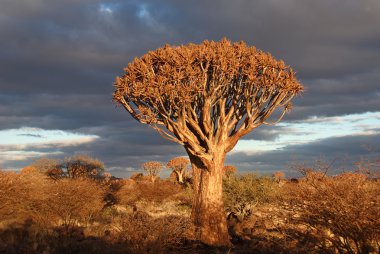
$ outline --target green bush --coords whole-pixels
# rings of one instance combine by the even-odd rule
[[[259,177],[255,174],[248,174],[244,175],[239,175],[224,179],[223,185],[224,197],[225,206],[228,211],[233,212],[237,215],[242,217],[246,217],[250,216],[253,210],[256,205],[261,204],[267,203],[275,200],[278,193],[278,185],[273,182],[271,178],[267,177]]]

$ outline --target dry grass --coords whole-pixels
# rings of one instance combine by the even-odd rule
[[[0,171],[0,253],[227,253],[229,250],[221,250],[194,244],[187,230],[191,227],[190,218],[192,194],[192,188],[161,180],[156,182],[127,180],[119,181],[107,178],[102,181],[96,181],[88,179],[63,179],[55,181],[39,173],[26,171],[21,174]],[[230,233],[235,246],[228,253],[375,253],[379,251],[380,227],[380,211],[379,204],[380,182],[360,173],[345,173],[332,178],[321,172],[310,171],[297,183],[287,183],[280,187],[275,179],[253,175],[235,176],[225,179],[226,208],[237,213],[242,207],[251,210],[236,218],[229,216]],[[110,194],[114,195],[114,203],[107,203],[105,197]]]

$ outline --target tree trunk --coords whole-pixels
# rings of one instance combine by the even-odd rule
[[[182,184],[183,182],[183,171],[176,171],[178,179],[178,182]]]
[[[223,199],[222,186],[223,168],[225,155],[215,156],[214,160],[208,168],[202,163],[200,159],[192,155],[189,155],[193,170],[193,176],[194,194],[192,212],[191,216],[194,224],[195,235],[196,239],[207,245],[216,246],[231,246],[227,226],[225,209]]]

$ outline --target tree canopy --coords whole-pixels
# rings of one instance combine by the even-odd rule
[[[159,132],[164,137],[183,145],[193,154],[197,156],[206,157],[210,150],[221,148],[227,153],[235,146],[239,138],[265,122],[277,106],[281,106],[283,111],[282,115],[291,108],[290,100],[303,89],[294,74],[293,70],[282,61],[277,61],[270,54],[248,46],[244,42],[232,43],[224,38],[221,42],[206,41],[199,45],[191,44],[179,46],[171,46],[167,45],[154,51],[149,52],[140,58],[136,58],[125,69],[125,74],[116,78],[114,97],[134,118],[143,123],[148,124]]]

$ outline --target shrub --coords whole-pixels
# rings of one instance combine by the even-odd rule
[[[118,231],[114,237],[119,242],[126,244],[130,253],[166,253],[170,250],[182,247],[188,235],[188,231],[191,224],[189,218],[173,216],[171,216],[160,218],[153,218],[143,212],[136,212],[131,214],[126,214],[119,219],[119,227]]]
[[[120,199],[120,204],[125,205],[134,205],[136,202],[141,200],[153,202],[163,202],[163,201],[174,197],[183,191],[182,187],[169,181],[161,180],[162,181],[152,183],[150,182],[136,182],[136,184],[131,185],[127,184],[121,187],[117,194],[118,201]]]
[[[139,181],[143,179],[144,177],[143,173],[136,173],[138,172],[134,173],[130,176],[130,180],[131,179],[135,181]]]
[[[226,165],[225,167],[224,165],[223,172],[225,177],[229,178],[237,172],[237,168],[235,166],[231,165]]]
[[[40,215],[40,210],[42,206],[46,201],[46,197],[45,192],[48,181],[41,174],[18,174],[14,172],[6,172],[0,171],[0,221],[12,220],[22,222],[29,218],[37,219]]]
[[[38,171],[42,173],[46,173],[47,171],[56,169],[60,168],[60,162],[56,159],[49,158],[45,157],[41,157],[33,161],[33,162],[30,166],[37,169]]]
[[[46,208],[45,209],[44,214],[49,214],[54,221],[59,221],[61,225],[68,226],[76,225],[79,223],[87,223],[98,214],[105,204],[104,199],[104,191],[96,182],[86,179],[64,179],[50,183],[48,190]]]
[[[224,179],[223,185],[224,197],[225,205],[228,210],[244,218],[250,216],[254,207],[258,204],[266,203],[274,200],[277,195],[278,186],[268,177],[259,177],[254,174],[247,174],[240,176],[233,176],[229,178]]]
[[[319,172],[309,171],[305,177],[299,184],[290,184],[286,189],[287,198],[294,206],[299,209],[295,212],[299,214],[298,222],[308,226],[316,235],[320,240],[320,248],[331,248],[336,250],[340,253],[366,253],[379,251],[380,227],[380,185],[379,181],[373,180],[369,180],[364,174],[352,173],[345,173],[332,178]]]

